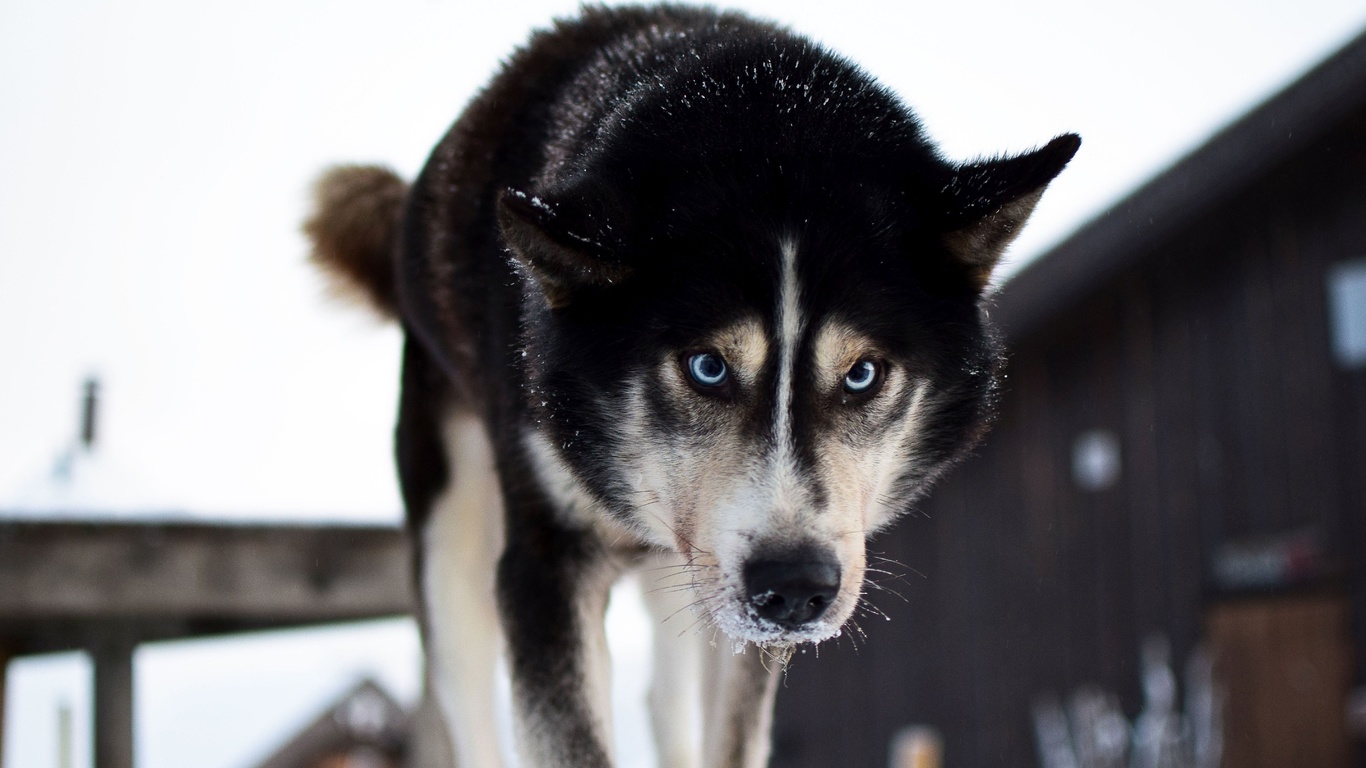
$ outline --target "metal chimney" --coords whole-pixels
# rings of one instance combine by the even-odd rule
[[[99,380],[92,376],[85,381],[82,415],[81,442],[82,447],[87,451],[93,448],[96,438],[97,417],[99,390]]]

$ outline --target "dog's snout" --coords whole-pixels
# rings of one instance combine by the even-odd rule
[[[838,564],[830,560],[806,558],[798,560],[790,559],[753,561],[746,566],[744,576],[747,597],[754,612],[761,618],[787,628],[795,628],[815,620],[825,613],[838,594],[840,585],[840,569]]]

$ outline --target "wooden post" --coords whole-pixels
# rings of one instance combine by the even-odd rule
[[[4,749],[5,713],[4,704],[5,700],[7,671],[8,665],[11,655],[7,648],[0,644],[0,759],[3,759]]]
[[[133,652],[136,644],[127,636],[115,635],[101,639],[92,650],[95,676],[94,692],[95,768],[133,768]]]
[[[73,716],[71,704],[64,700],[59,706],[58,713],[58,768],[73,768],[74,764],[73,723]]]

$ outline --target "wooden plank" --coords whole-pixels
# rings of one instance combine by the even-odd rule
[[[394,527],[235,526],[170,523],[94,523],[0,521],[0,637],[16,654],[83,648],[92,630],[107,626],[132,627],[140,641],[407,614],[412,608],[410,558],[405,533]]]

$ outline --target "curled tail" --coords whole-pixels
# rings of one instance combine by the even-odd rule
[[[311,260],[327,275],[334,291],[339,295],[366,303],[387,319],[397,317],[397,294],[395,278],[395,240],[408,185],[390,169],[374,166],[347,165],[331,168],[320,177],[314,188],[314,210],[302,227],[312,242]]]

